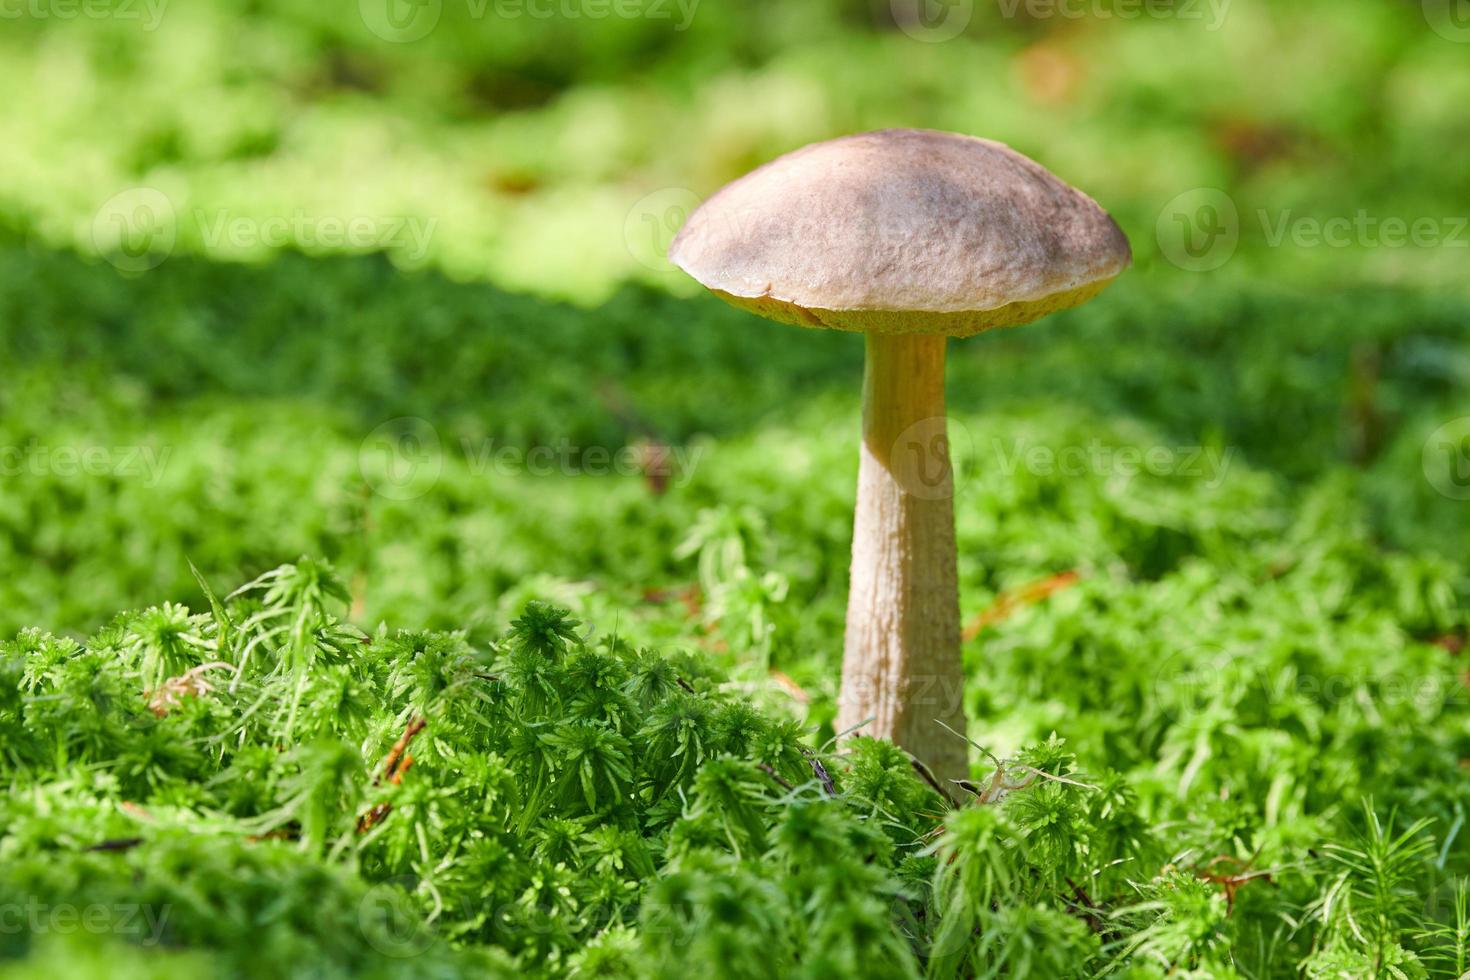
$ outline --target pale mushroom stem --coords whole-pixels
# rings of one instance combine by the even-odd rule
[[[946,436],[944,386],[946,336],[929,334],[867,335],[863,398],[863,430],[838,724],[839,732],[872,719],[859,733],[890,739],[923,763],[944,783],[967,776],[967,745],[957,733],[964,733],[963,688],[953,507],[953,478]]]

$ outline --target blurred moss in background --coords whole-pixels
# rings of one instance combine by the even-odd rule
[[[51,245],[104,254],[130,243],[225,260],[261,260],[283,244],[315,252],[388,250],[399,263],[592,303],[628,277],[686,289],[660,262],[658,249],[691,203],[738,174],[798,145],[862,129],[912,125],[980,134],[1009,143],[1085,189],[1118,215],[1136,245],[1142,274],[1178,279],[1246,271],[1304,287],[1366,282],[1464,289],[1470,231],[1450,227],[1470,195],[1463,150],[1470,135],[1470,31],[1446,0],[948,0],[721,2],[714,0],[367,0],[351,3],[133,0],[84,6],[37,0],[0,33],[0,82],[14,98],[0,114],[0,199],[7,221]],[[331,228],[357,220],[356,234]]]

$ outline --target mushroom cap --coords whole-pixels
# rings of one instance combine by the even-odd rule
[[[1121,229],[1093,200],[1002,143],[947,132],[898,129],[858,134],[810,145],[785,155],[726,185],[691,214],[669,247],[670,260],[725,300],[775,320],[806,326],[886,333],[939,333],[962,337],[993,327],[1020,324],[1091,299],[1129,265],[1132,253]]]

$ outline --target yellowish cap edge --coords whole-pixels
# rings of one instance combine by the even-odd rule
[[[863,309],[835,310],[804,307],[768,296],[742,297],[717,289],[710,290],[731,305],[774,321],[810,328],[881,334],[941,334],[953,337],[968,337],[991,329],[1026,324],[1049,314],[1077,306],[1096,296],[1114,280],[1114,276],[1036,299],[1017,302],[990,310],[962,311],[867,310]]]

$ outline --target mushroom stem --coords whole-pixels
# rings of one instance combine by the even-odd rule
[[[967,776],[967,745],[956,733],[964,732],[963,688],[953,508],[953,477],[945,431],[944,372],[946,337],[932,334],[867,335],[863,398],[863,429],[842,679],[837,724],[839,732],[872,720],[859,731],[895,741],[945,781]]]

